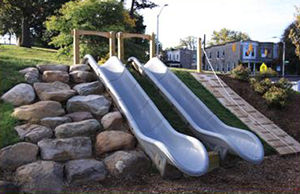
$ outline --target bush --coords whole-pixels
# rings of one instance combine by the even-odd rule
[[[261,80],[267,78],[275,77],[278,76],[277,72],[271,68],[268,68],[267,71],[263,72],[261,72],[258,74],[258,78]]]
[[[288,79],[284,78],[280,78],[282,79],[279,79],[279,81],[275,83],[275,86],[280,88],[285,89],[289,91],[292,91],[292,85],[293,87],[292,83],[290,83]]]
[[[270,79],[268,78],[265,79],[259,82],[257,80],[253,85],[253,87],[255,91],[256,92],[262,95],[266,93],[272,86],[272,83]]]
[[[243,81],[248,81],[249,79],[249,78],[251,71],[249,68],[246,68],[242,65],[240,65],[238,66],[232,70],[231,75],[232,78],[237,79]]]
[[[263,97],[267,102],[269,106],[271,106],[284,107],[286,103],[286,100],[288,96],[285,89],[280,88],[275,86],[272,86],[263,96]]]
[[[258,81],[256,78],[250,78],[249,82],[251,87],[254,88],[254,85],[259,82]]]

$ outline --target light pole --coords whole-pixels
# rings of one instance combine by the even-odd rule
[[[164,8],[165,7],[169,5],[167,4],[163,5],[163,6],[160,11],[158,15],[157,16],[157,39],[156,52],[157,57],[159,54],[159,17],[162,12]]]
[[[282,77],[286,76],[285,75],[285,55],[286,51],[285,53],[286,47],[286,45],[283,39],[282,41],[283,45],[283,49],[282,62]],[[280,38],[276,36],[273,36],[275,37],[271,37],[274,38]]]

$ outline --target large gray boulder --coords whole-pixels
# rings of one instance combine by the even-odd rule
[[[51,129],[55,129],[58,126],[63,124],[72,122],[72,121],[69,117],[63,116],[65,117],[47,117],[42,119],[41,121],[41,125],[42,125]]]
[[[103,162],[98,161],[93,159],[79,159],[81,160],[76,160],[70,161],[65,164],[65,169],[67,181],[72,184],[80,184],[87,183],[91,181],[100,181],[105,179],[107,172]]]
[[[91,69],[89,65],[81,64],[76,64],[78,65],[74,65],[70,66],[70,72],[77,71],[91,71]]]
[[[18,72],[21,73],[23,75],[27,74],[29,72],[33,72],[39,74],[39,70],[37,68],[33,67],[30,67],[23,69]]]
[[[39,64],[41,65],[37,65],[37,67],[42,74],[46,71],[59,71],[68,72],[69,70],[69,66],[67,65],[50,64]]]
[[[63,71],[44,71],[43,76],[43,81],[46,82],[53,82],[58,81],[66,83],[70,82],[69,81],[69,74],[67,72]]]
[[[68,100],[67,105],[67,110],[69,113],[81,111],[86,111],[90,112],[95,115],[95,116],[100,117],[108,113],[109,109],[111,105],[111,101],[107,100],[108,99],[103,96],[99,95],[90,95],[86,96],[75,96]]]
[[[143,152],[139,151],[117,151],[111,155],[106,158],[105,158],[104,162],[107,169],[110,174],[115,177],[120,179],[123,178],[131,178],[139,174],[145,173],[149,170],[151,165],[150,161]]]
[[[79,84],[73,87],[74,90],[80,95],[84,96],[94,94],[102,94],[104,92],[104,88],[103,84],[99,81],[94,81],[96,82],[85,83]]]
[[[10,103],[15,106],[20,106],[30,104],[34,101],[36,96],[34,91],[31,85],[22,83],[17,85],[4,94],[4,95],[0,98],[6,102]]]
[[[105,130],[120,130],[124,129],[123,119],[121,113],[118,111],[114,111],[116,112],[111,112],[102,117],[101,122],[102,125]]]
[[[40,76],[39,71],[38,69],[33,67],[30,67],[19,71],[19,74],[20,72],[23,76],[24,74],[25,81],[30,84],[37,83],[35,82],[40,82]]]
[[[16,172],[16,179],[18,184],[20,188],[24,193],[39,194],[53,194],[60,193],[62,190],[64,185],[63,178],[63,173],[64,165],[51,161],[39,161],[19,167]]]
[[[101,128],[101,126],[97,120],[93,119],[89,120],[87,120],[78,122],[68,123],[61,125],[55,128],[55,134],[57,138],[68,138],[72,137],[85,136],[89,137],[95,135]]]
[[[70,88],[70,86],[64,83],[60,82],[56,81],[58,82],[48,83],[36,83],[34,84],[34,88],[39,98],[44,101],[47,100],[51,100],[55,101],[62,102],[67,100],[76,94],[76,92]]]
[[[96,154],[99,156],[105,153],[106,153],[123,149],[132,149],[135,147],[136,141],[135,139],[131,134],[123,132],[124,131],[105,131],[97,135],[96,140],[95,146]]]
[[[65,114],[65,112],[60,103],[59,102],[51,101],[42,101],[35,103],[36,104],[22,106],[18,108],[15,109],[12,115],[19,119],[20,120],[24,120],[28,121],[32,123],[39,123],[41,119],[45,118],[46,117],[53,117],[60,116]]]
[[[34,144],[25,142],[21,142],[11,146],[6,147],[0,150],[0,168],[2,169],[9,170],[13,170],[20,166],[36,161],[37,159],[38,150],[38,146]]]
[[[70,118],[73,122],[77,122],[90,119],[93,119],[93,117],[91,113],[90,112],[82,111],[80,112],[76,112],[65,115],[65,117],[66,117]]]
[[[41,157],[43,160],[64,161],[79,159],[88,158],[92,156],[92,144],[90,138],[86,137],[73,137],[75,138],[63,139],[44,139],[38,143],[41,153]]]
[[[74,71],[70,73],[70,80],[75,83],[82,83],[96,81],[97,79],[96,75],[93,73],[85,71]]]
[[[23,124],[25,125],[17,126],[14,128],[15,130],[18,134],[21,140],[24,140],[32,143],[36,143],[45,138],[51,138],[53,135],[53,130],[49,128],[40,125],[32,124]]]

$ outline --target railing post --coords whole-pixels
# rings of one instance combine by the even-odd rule
[[[197,43],[198,44],[197,51],[197,72],[200,73],[202,72],[202,50],[201,45],[202,43],[201,38],[198,38]]]
[[[119,61],[120,59],[123,63],[124,59],[124,49],[123,38],[123,34],[124,33],[120,32],[117,34],[118,42],[118,55]]]
[[[151,59],[155,57],[155,35],[153,32],[150,39],[150,57],[149,55],[150,59]]]
[[[109,43],[110,57],[115,56],[116,54],[116,50],[115,52],[116,47],[115,42],[116,37],[116,33],[112,31],[110,32]]]
[[[79,45],[79,31],[78,29],[74,29],[73,32],[73,51],[74,65],[79,64],[80,60]]]

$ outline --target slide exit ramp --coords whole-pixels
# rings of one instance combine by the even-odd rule
[[[182,172],[192,176],[199,176],[205,173],[208,169],[209,162],[208,158],[208,154],[205,148],[201,142],[195,138],[176,132],[166,120],[148,96],[118,58],[116,57],[112,57],[103,65],[99,66],[93,58],[88,54],[84,59],[85,63],[90,65],[110,93],[111,93],[114,100],[122,112],[126,117],[132,131],[145,151],[156,165],[162,176],[164,176],[169,165],[174,166]]]
[[[176,75],[171,71],[170,71],[166,65],[157,58],[153,58],[143,66],[136,58],[132,57],[128,61],[133,61],[140,73],[147,76],[161,92],[166,99],[172,104],[182,117],[184,119],[189,123],[190,128],[197,138],[198,138],[209,148],[219,152],[221,160],[225,158],[228,153],[236,155],[251,163],[260,164],[264,157],[264,149],[259,139],[252,133],[248,131],[232,127],[225,124],[213,113],[206,106]]]

